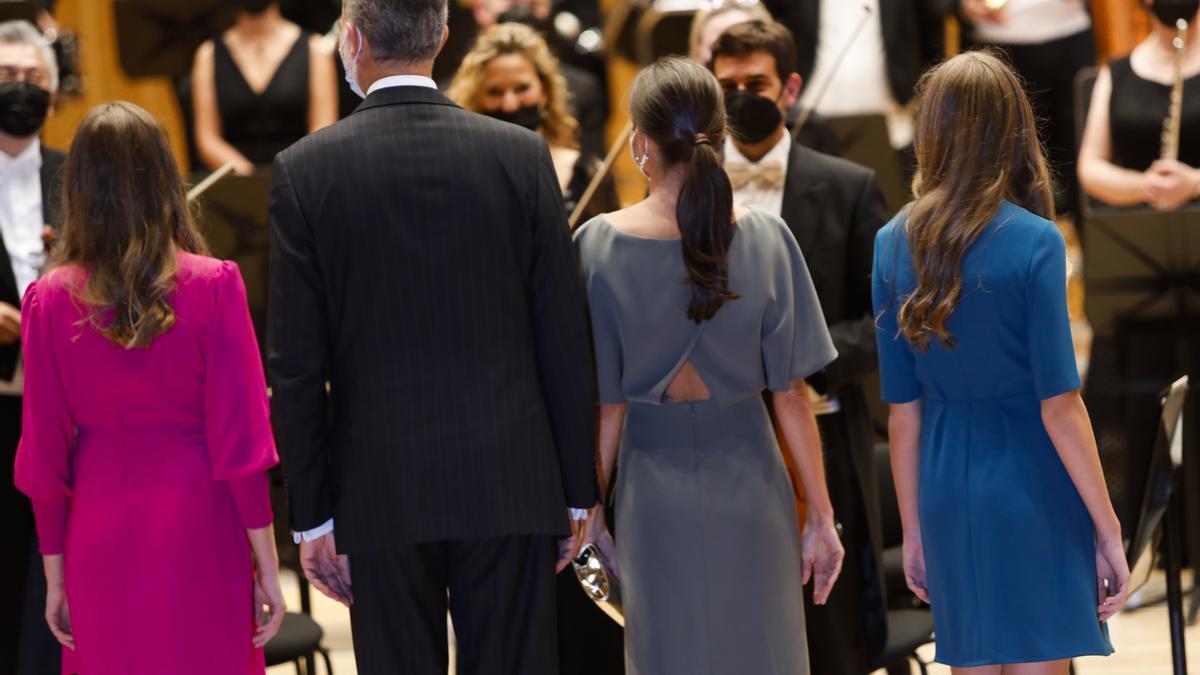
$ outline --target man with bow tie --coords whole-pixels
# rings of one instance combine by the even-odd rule
[[[867,675],[871,659],[882,650],[886,637],[886,619],[881,574],[881,529],[871,424],[862,382],[877,369],[870,283],[874,236],[887,219],[883,197],[873,171],[796,144],[786,130],[784,113],[798,98],[802,80],[796,72],[796,45],[790,31],[781,24],[755,21],[730,27],[713,46],[712,70],[724,89],[731,132],[725,143],[725,160],[736,203],[783,217],[802,249],[839,356],[826,370],[809,380],[819,397],[818,418],[826,450],[827,479],[834,509],[839,516],[846,555],[841,576],[825,606],[815,606],[806,591],[807,630],[812,672]]]
[[[10,533],[0,558],[0,625],[6,626],[0,635],[0,673],[37,674],[60,672],[59,649],[43,618],[46,589],[40,558],[36,553],[33,520],[29,500],[15,490],[12,479],[13,460],[21,433],[23,380],[20,353],[20,304],[25,289],[39,276],[46,262],[46,244],[61,225],[61,172],[66,156],[41,145],[38,138],[57,92],[58,72],[53,49],[33,25],[23,21],[0,22],[0,444],[7,478],[0,487],[0,511],[5,512]]]

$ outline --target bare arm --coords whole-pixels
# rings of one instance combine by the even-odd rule
[[[816,605],[824,605],[840,572],[844,553],[836,527],[834,515],[825,479],[820,435],[808,392],[808,385],[802,378],[792,381],[789,390],[772,392],[776,418],[804,487],[806,503],[806,521],[803,537],[802,584],[814,577],[813,600]]]
[[[1041,401],[1041,413],[1044,425],[1066,470],[1093,520],[1096,532],[1097,614],[1100,621],[1106,621],[1122,608],[1128,598],[1130,575],[1121,534],[1120,524],[1114,512],[1106,485],[1089,416],[1078,389]]]
[[[1114,511],[1106,485],[1089,416],[1078,390],[1041,401],[1041,413],[1044,424],[1058,454],[1089,512],[1095,525],[1099,541],[1121,541],[1121,528]]]
[[[1111,73],[1107,67],[1100,72],[1094,88],[1080,150],[1077,171],[1081,186],[1091,196],[1114,206],[1123,206],[1141,204],[1147,201],[1144,175],[1140,172],[1120,167],[1111,161],[1112,153],[1109,107],[1112,93]]]
[[[927,587],[918,505],[919,485],[919,461],[922,418],[922,399],[918,398],[910,402],[889,405],[889,440],[891,465],[903,532],[903,567],[907,586],[922,602],[931,603]]]
[[[338,102],[337,73],[331,52],[321,36],[311,36],[309,43],[310,59],[309,80],[308,127],[309,134],[338,121]]]
[[[905,539],[919,540],[921,532],[918,511],[919,451],[921,428],[922,400],[918,399],[908,403],[890,405],[888,425],[891,464],[901,519],[902,527]]]
[[[772,393],[774,409],[780,427],[802,481],[807,504],[807,519],[810,524],[825,521],[832,523],[834,515],[826,483],[820,435],[804,380],[795,380],[787,391]]]
[[[211,40],[201,45],[197,51],[192,70],[192,100],[194,115],[194,133],[197,151],[203,163],[211,170],[216,170],[229,161],[235,162],[235,171],[240,175],[248,175],[254,172],[254,166],[247,158],[225,140],[222,133],[216,97],[216,90],[214,70],[214,46]]]
[[[286,604],[283,598],[279,576],[279,565],[275,546],[273,526],[269,524],[265,526],[246,530],[255,566],[254,600],[256,627],[252,642],[256,648],[261,648],[279,631],[286,608]]]
[[[600,472],[599,481],[601,498],[602,502],[606,500],[609,493],[609,484],[617,458],[628,405],[620,402],[620,404],[601,404],[599,408],[598,439],[598,448]]]

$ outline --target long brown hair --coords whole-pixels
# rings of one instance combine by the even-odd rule
[[[503,23],[492,26],[481,33],[463,61],[447,91],[448,97],[465,108],[474,112],[484,112],[481,103],[484,75],[488,64],[498,57],[513,54],[525,57],[531,64],[539,79],[546,102],[544,108],[545,117],[541,131],[552,146],[568,148],[577,148],[580,125],[569,111],[567,83],[560,70],[558,61],[540,34],[528,26],[517,23]]]
[[[675,210],[692,294],[687,317],[697,323],[711,319],[724,303],[740,297],[729,290],[728,250],[734,234],[732,186],[720,160],[726,132],[724,96],[717,80],[708,70],[692,61],[677,57],[667,57],[649,66],[637,76],[630,94],[630,113],[635,127],[656,143],[667,167],[685,164],[685,174]]]
[[[55,256],[56,265],[79,265],[90,272],[86,284],[79,292],[79,298],[91,309],[90,320],[107,339],[126,348],[144,348],[174,325],[175,313],[166,298],[174,286],[177,269],[176,249],[202,254],[207,250],[189,215],[183,184],[164,129],[143,109],[128,102],[112,102],[96,107],[85,116],[71,145],[65,166],[63,183],[64,233]]]
[[[984,50],[957,55],[927,73],[918,86],[919,104],[915,116],[914,145],[918,166],[913,182],[914,201],[906,207],[906,231],[916,277],[916,287],[898,309],[899,330],[912,346],[925,352],[934,338],[951,348],[955,342],[946,325],[962,296],[964,257],[1006,199],[1048,220],[1054,217],[1053,196],[1049,174],[1038,138],[1036,118],[1018,77],[999,57]]]

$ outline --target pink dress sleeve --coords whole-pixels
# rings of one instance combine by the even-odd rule
[[[244,526],[249,529],[266,526],[272,522],[267,470],[279,463],[270,423],[265,378],[261,358],[250,316],[244,284],[236,263],[224,262],[217,278],[215,309],[210,319],[204,346],[205,360],[205,405],[208,445],[214,480],[228,482]]]
[[[67,404],[53,346],[53,330],[47,305],[39,299],[37,281],[28,288],[22,304],[22,349],[24,369],[23,430],[16,457],[14,471],[16,487],[31,499],[33,507],[41,552],[46,555],[61,554],[64,550],[72,483],[69,456],[75,442],[75,429]]]

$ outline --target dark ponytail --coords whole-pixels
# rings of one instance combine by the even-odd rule
[[[692,296],[688,309],[688,318],[698,323],[712,318],[724,303],[741,297],[729,289],[728,250],[734,234],[732,187],[722,165],[720,153],[725,137],[725,110],[722,90],[710,72],[692,61],[671,57],[660,60],[639,73],[631,93],[631,113],[635,126],[657,144],[667,166],[686,164],[684,178],[677,202],[676,215]]]

